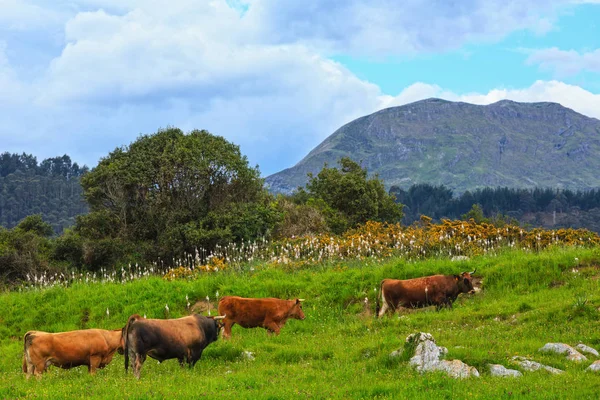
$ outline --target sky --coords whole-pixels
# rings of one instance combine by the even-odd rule
[[[38,160],[68,154],[73,161],[93,167],[115,148],[128,145],[140,135],[153,133],[162,128],[205,129],[239,145],[252,166],[258,165],[263,177],[292,166],[341,125],[378,110],[432,97],[485,105],[504,99],[528,102],[553,101],[600,120],[600,0],[367,0],[27,0],[0,0],[0,152],[33,154]]]

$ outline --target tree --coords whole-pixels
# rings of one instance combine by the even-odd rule
[[[277,214],[271,205],[257,167],[249,167],[246,157],[241,155],[239,147],[206,131],[195,130],[187,134],[176,128],[169,128],[150,135],[141,136],[127,147],[118,148],[102,159],[97,167],[82,177],[84,195],[91,209],[90,215],[79,219],[75,230],[87,238],[96,240],[107,236],[131,242],[146,243],[143,247],[148,249],[144,255],[147,260],[158,256],[167,261],[201,247],[209,250],[216,245],[244,239],[249,240],[268,234],[275,221]],[[110,226],[101,226],[101,220],[112,220]]]
[[[335,233],[341,233],[350,228],[370,220],[390,222],[399,222],[402,218],[402,205],[395,202],[395,197],[387,193],[382,182],[377,176],[369,179],[366,170],[348,157],[344,157],[339,162],[340,168],[329,168],[326,164],[316,177],[309,173],[309,181],[306,186],[306,190],[299,188],[296,198],[307,198],[306,204],[314,206],[321,209],[331,230]]]

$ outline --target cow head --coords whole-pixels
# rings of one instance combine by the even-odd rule
[[[474,286],[473,288],[472,281],[472,276],[470,276],[476,272],[474,271],[472,272],[464,272],[461,274],[456,276],[457,278],[457,282],[460,292],[465,293],[475,293]]]
[[[302,309],[302,301],[304,301],[304,299],[296,299],[293,304],[288,315],[291,318],[302,320],[305,319],[305,316]]]
[[[224,326],[224,321],[223,321],[226,317],[226,315],[221,316],[210,317],[208,318],[212,318],[215,322],[218,330],[220,331]]]

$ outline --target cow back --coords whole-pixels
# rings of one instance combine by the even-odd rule
[[[231,320],[243,327],[249,328],[262,326],[266,320],[271,320],[281,322],[290,317],[290,313],[296,305],[296,301],[292,300],[285,300],[274,298],[244,298],[236,296],[225,296],[219,301],[218,310],[220,315],[225,315],[227,320]]]

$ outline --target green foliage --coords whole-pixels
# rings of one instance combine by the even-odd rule
[[[281,217],[274,229],[274,238],[286,238],[297,237],[305,235],[312,235],[325,232],[329,229],[324,215],[320,208],[310,204],[296,204],[295,200],[289,199],[279,194],[277,198],[277,209],[280,213]]]
[[[24,232],[31,232],[39,236],[46,237],[50,237],[53,233],[52,226],[48,223],[43,220],[41,214],[36,214],[25,217],[17,226],[17,228]]]
[[[91,208],[90,215],[78,218],[76,230],[83,238],[88,239],[89,257],[84,256],[84,263],[93,262],[95,266],[108,265],[121,257],[118,240],[145,249],[142,256],[148,261],[154,261],[159,257],[167,262],[186,253],[193,254],[196,248],[212,249],[219,244],[255,239],[269,234],[278,216],[263,188],[258,169],[249,167],[246,157],[241,155],[239,147],[218,136],[196,130],[186,134],[175,128],[169,128],[153,134],[141,136],[127,147],[118,148],[101,160],[98,166],[82,178],[84,194]],[[114,243],[109,238],[118,239]]]
[[[480,223],[484,222],[488,223],[489,221],[490,220],[486,219],[484,215],[480,205],[478,204],[473,204],[473,205],[470,211],[460,217],[462,218],[460,219],[467,220],[473,219],[476,223],[480,224]]]
[[[368,221],[399,222],[402,218],[402,206],[396,203],[393,196],[386,193],[383,182],[376,177],[368,179],[367,170],[349,158],[345,157],[339,160],[340,168],[330,168],[326,166],[315,176],[309,173],[309,181],[306,186],[306,190],[299,189],[296,199],[307,199],[306,204],[319,209],[325,216],[328,225],[332,232],[339,234],[357,225]]]
[[[14,228],[10,230],[0,227],[0,284],[21,280],[25,278],[27,274],[33,275],[49,268],[48,262],[52,251],[52,242],[48,237],[52,232],[51,227],[41,219],[40,215],[34,215],[24,219]]]

